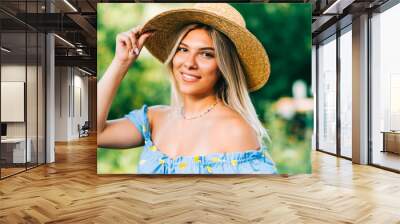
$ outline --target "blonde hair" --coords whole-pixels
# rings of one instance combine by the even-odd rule
[[[257,134],[260,145],[263,145],[265,139],[271,141],[266,130],[258,118],[256,111],[251,101],[248,90],[245,73],[240,61],[236,48],[230,39],[222,33],[212,27],[202,24],[190,24],[181,29],[178,35],[170,54],[167,58],[165,62],[169,69],[171,76],[170,80],[172,85],[171,92],[171,106],[182,106],[183,102],[182,97],[177,90],[177,85],[172,72],[172,60],[184,36],[190,31],[196,29],[203,29],[207,31],[213,42],[215,49],[217,62],[219,70],[220,78],[215,86],[215,90],[218,98],[227,106],[239,113],[245,120],[255,131]]]

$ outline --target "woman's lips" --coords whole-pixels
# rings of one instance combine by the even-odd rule
[[[185,73],[181,73],[182,79],[187,82],[195,82],[199,80],[200,80],[201,77],[199,76]]]

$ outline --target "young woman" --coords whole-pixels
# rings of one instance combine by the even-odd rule
[[[249,92],[261,88],[267,81],[270,69],[267,55],[261,44],[245,27],[243,18],[233,7],[224,3],[212,4],[196,4],[193,8],[173,10],[161,14],[153,18],[142,27],[138,27],[117,36],[115,57],[98,85],[98,145],[102,147],[123,148],[130,148],[144,145],[138,168],[138,173],[177,174],[251,174],[256,173],[271,174],[276,173],[276,168],[263,143],[267,133],[258,118],[249,96]],[[140,109],[132,111],[122,119],[106,121],[112,100],[119,85],[129,67],[137,59],[144,44],[156,58],[169,66],[172,89],[170,106],[144,106]]]

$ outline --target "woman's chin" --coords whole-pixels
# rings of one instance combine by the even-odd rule
[[[180,90],[181,94],[190,95],[197,95],[199,91],[197,90],[199,89],[195,88],[192,86],[188,87],[190,86],[181,86],[179,89],[179,92]]]
[[[182,82],[184,83],[178,83],[178,90],[181,94],[188,95],[198,96],[201,95],[209,95],[206,93],[213,92],[212,87],[209,87],[200,83],[188,83]]]

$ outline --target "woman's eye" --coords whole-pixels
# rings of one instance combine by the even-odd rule
[[[182,52],[186,52],[187,50],[187,49],[182,47],[178,47],[177,51]]]
[[[207,52],[203,52],[202,55],[203,56],[208,58],[212,58],[215,56],[211,53]]]

